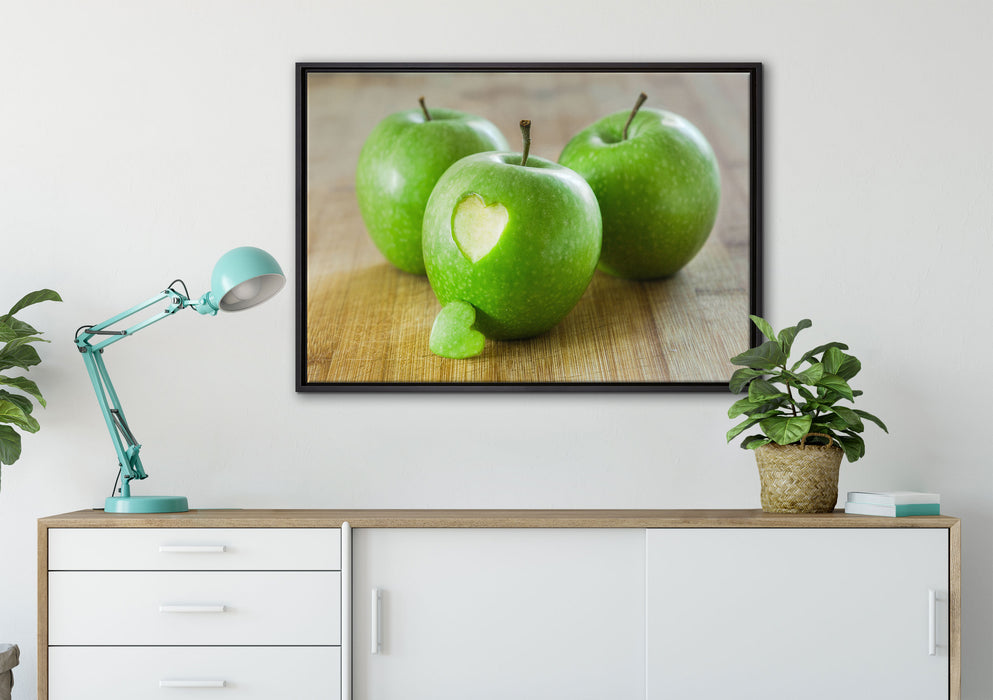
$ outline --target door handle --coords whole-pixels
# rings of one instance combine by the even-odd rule
[[[936,655],[936,636],[937,614],[937,594],[935,589],[928,589],[928,655],[932,656]]]
[[[371,599],[371,654],[377,655],[382,653],[382,590],[378,588],[373,588]]]

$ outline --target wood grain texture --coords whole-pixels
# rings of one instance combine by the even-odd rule
[[[187,513],[159,514],[107,514],[100,510],[86,510],[43,518],[38,522],[42,528],[61,527],[195,528],[212,527],[236,528],[309,527],[338,527],[346,521],[353,528],[706,528],[911,528],[917,527],[952,528],[960,521],[950,516],[921,516],[894,518],[849,515],[841,511],[824,514],[786,514],[766,513],[760,510],[622,510],[423,509],[287,510],[231,510],[192,510]]]
[[[960,700],[961,694],[961,522],[954,522],[949,527],[949,622],[949,700]]]
[[[733,370],[727,359],[749,346],[749,81],[746,73],[700,74],[582,74],[560,73],[378,74],[313,73],[308,75],[306,123],[306,383],[311,384],[392,383],[530,383],[725,383]],[[689,119],[705,134],[717,154],[722,180],[722,198],[717,223],[706,245],[689,265],[667,281],[631,282],[597,272],[581,301],[559,325],[540,337],[512,342],[488,341],[482,355],[466,360],[442,359],[428,350],[429,331],[440,308],[426,277],[402,273],[387,263],[369,239],[359,213],[354,190],[354,174],[361,145],[376,123],[391,112],[416,108],[418,96],[425,95],[429,105],[449,107],[485,116],[497,125],[517,151],[520,118],[532,119],[532,154],[555,160],[573,134],[609,113],[630,109],[640,90],[650,95],[646,106],[668,109]]]
[[[38,605],[37,614],[37,690],[39,700],[48,700],[48,643],[49,639],[48,618],[48,527],[40,520],[38,525],[37,598]]]

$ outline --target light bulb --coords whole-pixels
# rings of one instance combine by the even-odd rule
[[[261,291],[262,283],[260,278],[257,277],[243,282],[231,289],[228,293],[230,296],[239,301],[250,301],[257,297]]]

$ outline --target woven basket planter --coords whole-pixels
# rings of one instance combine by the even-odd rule
[[[828,445],[778,445],[772,443],[758,447],[755,451],[761,484],[761,503],[763,511],[783,513],[820,513],[833,511],[837,503],[839,470],[844,451],[832,443]]]

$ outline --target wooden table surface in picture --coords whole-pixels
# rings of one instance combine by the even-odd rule
[[[725,383],[733,370],[727,359],[749,347],[749,77],[747,73],[311,73],[306,80],[306,384],[397,383]],[[669,279],[644,282],[624,280],[597,271],[586,293],[563,321],[542,336],[518,341],[487,341],[483,354],[463,361],[437,357],[428,349],[429,334],[440,307],[427,278],[398,271],[383,258],[368,236],[356,203],[354,175],[363,141],[377,122],[392,112],[416,108],[422,94],[430,106],[449,107],[486,117],[501,130],[514,150],[520,150],[519,120],[532,120],[532,154],[555,161],[571,136],[607,114],[630,109],[641,91],[648,93],[646,106],[667,109],[693,121],[714,148],[721,174],[721,202],[715,228],[699,254],[681,271]]]

